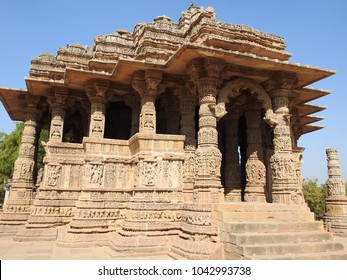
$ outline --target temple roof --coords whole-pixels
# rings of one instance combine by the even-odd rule
[[[23,114],[20,105],[16,100],[22,95],[28,93],[44,96],[51,95],[53,86],[64,86],[82,93],[89,79],[107,79],[122,91],[131,90],[131,81],[135,71],[147,69],[156,69],[162,71],[165,77],[186,77],[186,66],[193,58],[212,57],[222,59],[227,65],[225,76],[230,77],[236,76],[250,78],[261,84],[265,83],[274,77],[277,72],[283,72],[296,77],[296,84],[291,96],[295,99],[295,110],[299,113],[298,117],[305,117],[312,113],[319,111],[322,107],[305,104],[330,92],[304,88],[306,86],[334,74],[334,71],[291,63],[287,60],[292,56],[286,50],[284,39],[278,36],[266,33],[244,25],[231,24],[218,21],[212,8],[190,6],[187,10],[182,13],[177,24],[165,16],[159,16],[149,23],[137,24],[132,32],[124,30],[118,30],[108,34],[95,37],[92,48],[75,44],[68,45],[59,49],[56,55],[48,53],[42,54],[31,61],[30,76],[26,80],[27,90],[0,88],[0,97],[11,118],[15,120],[23,120]],[[310,126],[311,121],[302,121],[301,126],[303,133],[321,128],[317,126]],[[309,119],[315,121],[320,119]]]

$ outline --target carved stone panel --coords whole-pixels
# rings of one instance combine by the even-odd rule
[[[156,161],[144,161],[140,163],[141,175],[141,186],[148,187],[152,187],[156,186],[157,183],[158,165]]]
[[[99,187],[102,185],[103,177],[103,165],[98,163],[90,163],[85,166],[85,180],[87,184],[87,186],[92,187]]]
[[[62,166],[60,165],[49,165],[47,166],[46,179],[46,185],[50,187],[55,187],[59,188],[60,187],[60,183]]]

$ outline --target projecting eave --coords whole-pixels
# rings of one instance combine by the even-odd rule
[[[309,66],[302,66],[299,64],[294,64],[287,61],[283,61],[266,57],[261,57],[254,54],[244,53],[237,51],[218,49],[211,47],[203,46],[196,44],[186,43],[170,58],[167,64],[167,68],[172,69],[176,69],[176,71],[181,72],[185,69],[186,64],[194,58],[207,57],[213,57],[221,59],[228,63],[255,69],[260,70],[277,72],[280,71],[295,73],[298,81],[297,88],[303,87],[328,77],[336,73],[335,71]]]
[[[24,113],[21,100],[24,100],[26,94],[28,94],[28,91],[23,89],[16,89],[4,87],[0,87],[0,99],[10,117],[13,121],[22,121],[24,118]]]
[[[331,92],[331,91],[321,89],[307,88],[300,88],[302,89],[298,89],[291,91],[291,96],[295,101],[295,105],[307,103],[314,100],[327,95],[332,93]]]
[[[302,128],[302,134],[304,134],[319,130],[323,128],[324,128],[324,126],[308,125],[304,126]]]
[[[40,79],[29,77],[25,78],[25,80],[27,88],[28,92],[29,92],[34,95],[37,95],[44,96],[50,93],[52,88],[55,87],[60,87],[64,86],[64,80],[54,80],[44,79]]]
[[[320,121],[324,119],[323,117],[315,116],[302,116],[304,117],[300,117],[295,124],[299,126],[310,125],[308,124],[314,123]]]
[[[311,104],[302,104],[298,106],[297,105],[296,109],[298,112],[298,116],[300,116],[301,117],[310,115],[324,110],[328,108],[324,106],[313,105]]]

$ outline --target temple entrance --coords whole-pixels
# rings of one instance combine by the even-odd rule
[[[245,115],[243,114],[232,121],[230,117],[226,117],[219,121],[217,125],[218,135],[218,145],[222,154],[221,175],[221,181],[225,190],[224,192],[227,197],[231,195],[233,200],[240,201],[245,201],[246,175],[247,149],[247,125]]]
[[[261,104],[248,90],[242,90],[242,95],[234,99],[230,99],[226,105],[227,115],[218,121],[219,148],[222,154],[221,175],[221,181],[224,188],[225,197],[227,201],[262,201],[271,202],[271,187],[269,159],[273,148],[272,143],[273,138],[272,133],[272,129],[268,126],[263,119],[265,114]]]

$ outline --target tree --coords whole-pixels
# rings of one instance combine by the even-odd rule
[[[325,210],[326,199],[328,195],[328,190],[326,184],[324,184],[320,186],[318,186],[318,179],[304,179],[303,182],[303,192],[305,200],[307,203],[311,211],[315,213],[316,217],[316,218],[320,219],[324,216]]]

